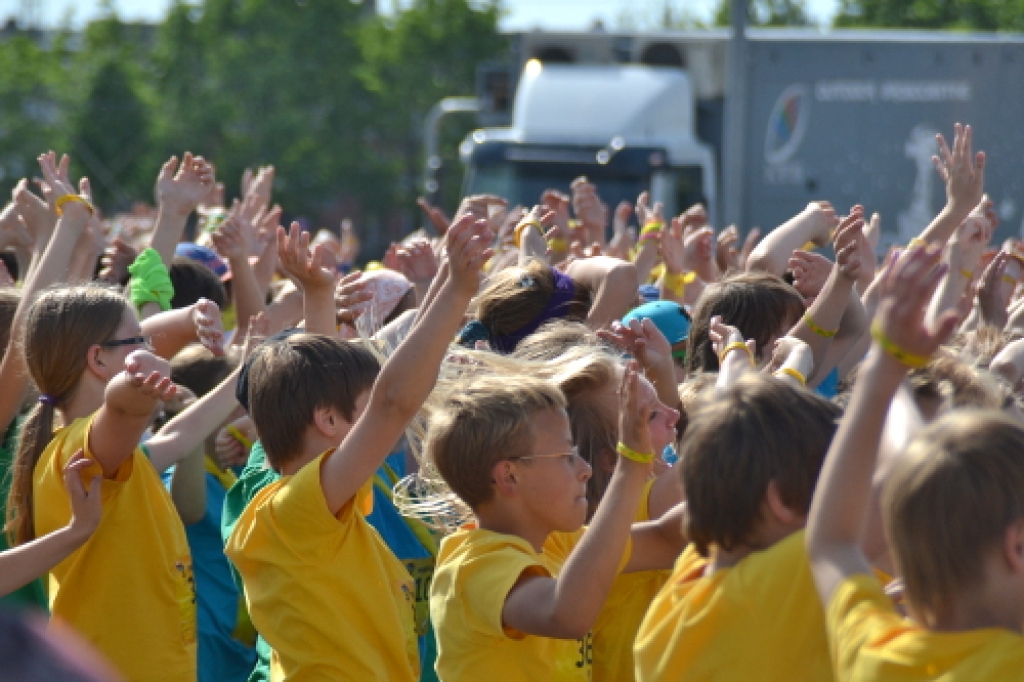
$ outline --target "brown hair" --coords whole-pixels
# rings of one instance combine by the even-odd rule
[[[33,473],[39,459],[53,437],[55,409],[66,405],[73,397],[86,370],[89,348],[112,338],[127,316],[133,314],[129,303],[124,296],[109,288],[91,284],[46,291],[33,303],[28,312],[20,346],[12,350],[24,352],[27,367],[38,390],[54,399],[56,405],[38,403],[25,420],[15,461],[7,508],[6,531],[12,544],[22,544],[35,538],[33,507]]]
[[[803,299],[793,287],[774,275],[757,271],[750,271],[737,274],[709,285],[698,300],[692,313],[692,324],[687,343],[686,368],[688,375],[698,371],[715,372],[719,367],[718,358],[714,351],[708,334],[710,318],[721,315],[723,323],[738,328],[746,339],[755,339],[758,357],[765,352],[771,339],[785,334],[788,330],[783,327],[788,321],[795,322],[804,312]]]
[[[882,509],[884,525],[899,575],[903,578],[907,597],[916,615],[930,621],[960,591],[982,582],[984,564],[991,551],[1000,545],[1007,526],[1024,517],[1024,427],[998,411],[962,410],[946,415],[920,432],[898,459],[882,491]]]
[[[171,361],[171,378],[174,383],[189,389],[197,398],[206,395],[223,381],[238,365],[237,357],[231,355],[217,356],[204,346],[193,343],[177,353]]]
[[[492,336],[503,336],[516,332],[537,319],[547,304],[555,289],[554,276],[550,266],[539,260],[532,260],[526,266],[508,268],[494,275],[484,290],[478,295],[476,303],[476,318],[487,327]],[[590,290],[576,281],[573,301],[563,318],[580,321],[585,320],[592,303]]]
[[[928,410],[928,401],[940,402],[947,397],[951,399],[952,407],[957,407],[1001,408],[1005,397],[1002,388],[994,376],[983,370],[977,369],[957,358],[946,356],[937,356],[925,368],[913,370],[909,375],[911,387],[919,407],[929,420],[933,415],[935,410]]]
[[[249,412],[267,456],[268,463],[276,470],[302,455],[304,431],[313,423],[316,410],[327,407],[337,409],[348,421],[352,421],[357,398],[372,387],[380,370],[380,362],[364,341],[343,341],[322,335],[302,333],[271,343],[266,343],[255,351],[249,372]]]
[[[518,344],[512,355],[516,358],[531,361],[545,361],[554,360],[572,348],[582,346],[603,350],[608,350],[608,345],[603,342],[594,331],[581,322],[562,319],[548,322]]]
[[[533,415],[546,409],[565,409],[565,399],[556,385],[551,382],[526,376],[517,376],[513,382],[506,377],[491,376],[475,378],[452,390],[430,419],[424,443],[424,454],[426,461],[433,464],[447,485],[465,504],[474,509],[493,497],[492,469],[498,461],[528,454],[534,442],[529,422]]]
[[[782,501],[787,507],[802,514],[808,512],[817,477],[835,430],[839,409],[828,401],[807,390],[795,388],[775,378],[761,374],[752,374],[742,378],[730,387],[718,390],[713,397],[693,411],[679,451],[681,475],[688,507],[687,530],[689,539],[704,557],[711,544],[729,551],[747,542],[761,520],[761,510],[770,482],[775,481]]]

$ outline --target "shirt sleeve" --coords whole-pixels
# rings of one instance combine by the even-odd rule
[[[886,632],[895,632],[906,629],[906,625],[898,615],[878,580],[873,575],[859,574],[846,579],[835,589],[827,610],[827,628],[832,658],[837,674],[837,679],[849,679],[856,666],[858,656],[862,655],[866,644]]]
[[[488,637],[507,637],[513,639],[522,639],[526,634],[504,626],[502,616],[505,603],[510,592],[522,577],[533,575],[550,577],[550,573],[529,554],[511,547],[508,547],[480,553],[466,560],[461,568],[459,597],[463,610],[464,621],[470,629]]]
[[[280,487],[269,502],[269,511],[284,537],[305,538],[321,538],[332,536],[342,541],[344,535],[339,535],[340,527],[349,525],[365,511],[367,503],[372,504],[372,481],[367,481],[351,500],[345,503],[336,516],[332,514],[326,500],[321,481],[321,469],[326,457],[325,453],[299,470],[294,476],[281,481]]]

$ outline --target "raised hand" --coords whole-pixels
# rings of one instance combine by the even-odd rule
[[[324,244],[320,244],[311,252],[309,246],[310,239],[309,233],[302,231],[298,222],[293,222],[288,232],[278,227],[277,236],[278,257],[282,267],[290,275],[306,290],[333,289],[337,273],[337,260],[335,254]]]
[[[957,215],[965,216],[981,202],[984,191],[984,173],[986,162],[985,152],[979,151],[975,155],[972,151],[972,127],[956,123],[952,150],[948,146],[944,137],[940,134],[936,135],[940,153],[932,158],[939,174],[946,186],[947,207]]]
[[[136,260],[138,253],[136,249],[119,238],[115,238],[111,244],[105,249],[101,262],[103,267],[99,276],[101,280],[115,284],[119,284],[128,280],[129,276],[128,267]]]
[[[345,324],[353,326],[360,315],[366,310],[366,306],[360,304],[370,301],[373,297],[373,293],[366,290],[367,281],[362,279],[362,273],[357,271],[344,276],[337,284],[334,296],[338,324]]]
[[[661,231],[659,242],[660,254],[664,262],[666,271],[671,274],[682,274],[687,268],[685,248],[683,238],[683,227],[681,218],[673,218],[668,229]]]
[[[43,180],[56,197],[72,194],[76,194],[75,188],[69,177],[70,158],[66,154],[62,156],[58,164],[55,152],[51,151],[37,157],[44,176]]]
[[[655,454],[650,435],[649,426],[653,409],[653,391],[646,400],[641,396],[639,377],[639,368],[636,361],[630,360],[624,369],[618,393],[619,401],[619,440],[627,448],[642,455]],[[652,467],[653,461],[645,465],[620,457],[619,462],[620,466],[628,460],[631,465]]]
[[[102,476],[98,475],[90,477],[87,488],[82,479],[84,470],[95,465],[94,461],[85,457],[84,452],[80,449],[71,456],[63,470],[63,478],[65,487],[69,495],[72,513],[70,528],[80,537],[89,537],[101,522],[103,513],[101,492]]]
[[[852,281],[856,281],[860,274],[861,267],[860,254],[860,242],[863,238],[863,206],[857,205],[852,208],[850,215],[843,219],[834,236],[834,248],[836,255],[836,264],[841,275]]]
[[[776,372],[785,366],[796,370],[804,377],[810,376],[814,367],[813,351],[807,343],[795,337],[785,336],[776,341],[772,350],[772,356],[767,369],[772,372]]]
[[[747,262],[751,254],[756,247],[762,235],[760,227],[753,227],[747,234],[740,252],[739,265],[739,269],[746,269]]]
[[[397,271],[401,272],[410,282],[425,284],[429,284],[437,274],[439,265],[430,243],[425,240],[418,240],[402,246],[397,249]]]
[[[197,208],[200,203],[207,199],[216,182],[213,167],[203,157],[193,156],[191,152],[186,152],[180,162],[176,156],[172,156],[161,168],[156,180],[154,193],[158,205],[174,211],[179,214],[187,215]]]
[[[243,198],[252,201],[257,208],[264,211],[269,207],[274,179],[276,174],[275,168],[271,164],[260,168],[254,179],[250,170],[246,168],[247,177],[243,174]]]
[[[1006,273],[1013,256],[1005,251],[999,251],[990,262],[984,271],[979,282],[977,290],[977,301],[980,314],[983,322],[998,329],[1002,329],[1007,323],[1007,308],[1014,289],[1016,285],[1016,280]]]
[[[599,198],[596,186],[583,177],[579,177],[571,184],[573,210],[585,229],[584,239],[588,242],[597,242],[604,245],[606,235],[606,228],[608,220],[608,208]]]
[[[714,316],[710,319],[708,335],[715,353],[721,358],[722,354],[728,346],[734,343],[744,343],[749,351],[749,356],[742,361],[749,365],[750,359],[756,356],[756,341],[752,339],[746,341],[739,329],[723,322],[721,316]],[[737,353],[739,357],[747,356],[747,353]],[[731,352],[725,359],[732,357]]]
[[[914,358],[929,358],[950,335],[958,322],[956,311],[947,311],[940,316],[933,325],[925,325],[925,316],[929,301],[947,268],[940,260],[942,250],[930,247],[915,247],[904,252],[897,258],[891,258],[882,276],[880,299],[875,319],[876,336],[880,333],[887,341]]]
[[[201,297],[192,308],[192,320],[196,330],[197,337],[200,343],[216,356],[224,356],[224,335],[221,318],[221,312],[218,305],[213,301]]]
[[[170,380],[170,363],[146,350],[135,350],[125,358],[125,370],[129,379],[129,385],[139,394],[156,401],[167,402],[174,398],[177,386]]]
[[[248,246],[238,217],[230,214],[210,236],[215,249],[219,253],[224,257],[233,262],[248,258],[249,254]]]
[[[735,245],[739,242],[739,231],[736,225],[730,225],[723,230],[717,235],[716,256],[716,263],[721,271],[737,270],[740,266],[740,254]]]
[[[490,246],[493,240],[493,234],[485,220],[475,220],[469,215],[464,215],[453,224],[446,237],[451,284],[469,295],[474,295],[479,287],[480,271],[484,263],[494,254]]]
[[[444,213],[441,209],[432,205],[423,197],[417,198],[417,204],[421,209],[439,236],[444,236],[450,227],[451,221]]]
[[[811,241],[818,246],[824,246],[832,240],[832,232],[838,227],[840,220],[830,202],[826,201],[816,201],[808,203],[803,212],[813,229]]]
[[[672,348],[665,336],[649,318],[631,320],[629,325],[625,325],[616,320],[612,322],[610,329],[606,330],[602,329],[597,332],[599,337],[624,352],[636,358],[642,367],[646,369],[655,367],[664,362],[670,362]]]
[[[19,248],[31,248],[35,241],[26,223],[19,213],[16,204],[11,202],[0,213],[0,249],[5,249],[10,247]]]
[[[808,252],[800,250],[793,252],[788,264],[794,278],[793,287],[807,300],[812,300],[819,295],[832,270],[833,264],[829,259],[815,252]]]
[[[246,416],[234,421],[218,431],[215,439],[214,452],[215,458],[222,469],[226,469],[239,466],[244,466],[247,462],[252,443],[255,439],[255,432],[250,418]]]

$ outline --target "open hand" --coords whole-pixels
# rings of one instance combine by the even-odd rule
[[[986,162],[985,152],[972,153],[972,129],[970,125],[964,126],[957,122],[955,129],[953,148],[949,148],[942,134],[936,134],[940,154],[932,157],[935,166],[946,187],[947,204],[950,209],[961,216],[965,216],[981,202],[984,191],[984,173]]]
[[[192,319],[195,326],[197,337],[200,343],[216,356],[224,356],[224,336],[221,317],[221,312],[216,302],[201,297],[194,305],[192,309]]]
[[[454,222],[446,237],[451,283],[467,294],[475,295],[479,287],[481,268],[494,253],[490,246],[493,240],[493,234],[485,220],[476,220],[468,213]]]
[[[651,415],[655,407],[653,400],[649,397],[645,400],[640,392],[639,369],[636,361],[630,360],[623,371],[618,395],[619,399],[619,441],[631,450],[644,455],[655,454],[650,435],[649,426]],[[632,465],[651,467],[651,464],[643,465],[630,461]],[[620,465],[625,461],[620,457]]]
[[[191,152],[185,152],[180,164],[177,156],[172,156],[161,168],[155,184],[155,197],[158,205],[165,206],[181,214],[191,213],[209,195],[211,187],[216,183],[212,165],[200,156],[193,156]]]
[[[63,470],[64,485],[69,495],[72,514],[70,526],[78,537],[85,538],[90,537],[102,520],[102,497],[101,493],[102,475],[96,475],[89,478],[87,485],[83,484],[82,477],[84,470],[97,464],[94,461],[85,457],[83,450],[79,449],[68,461]]]
[[[129,378],[129,385],[137,390],[141,395],[162,402],[168,402],[174,398],[176,391],[176,385],[170,380],[170,363],[148,351],[142,350],[135,350],[125,358],[125,370]]]
[[[335,255],[326,244],[320,244],[311,252],[309,248],[310,237],[308,232],[303,232],[297,222],[293,222],[288,232],[279,227],[277,233],[278,257],[281,265],[305,290],[333,289],[337,274],[337,260]]]

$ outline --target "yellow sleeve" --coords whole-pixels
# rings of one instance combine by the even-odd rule
[[[507,637],[513,639],[522,639],[526,634],[504,626],[502,615],[509,592],[524,575],[536,575],[550,577],[550,573],[529,554],[511,547],[505,547],[490,551],[485,551],[463,560],[462,565],[458,567],[458,584],[456,591],[463,613],[462,621],[470,629],[487,637]]]
[[[572,533],[555,532],[550,534],[544,546],[544,553],[556,560],[559,564],[563,564],[581,540],[588,527],[584,527]],[[632,551],[632,537],[627,537],[626,544],[616,572],[620,574],[629,562]]]
[[[361,516],[367,499],[372,503],[372,481],[367,481],[357,494],[342,507],[336,517],[332,514],[326,500],[321,481],[321,468],[325,460],[326,453],[299,470],[295,475],[282,481],[281,486],[269,502],[269,512],[284,537],[292,538],[313,550],[333,551],[344,540],[342,526],[352,523],[357,516]]]
[[[859,574],[846,579],[834,591],[826,613],[826,621],[832,658],[838,679],[850,679],[865,645],[883,632],[906,630],[906,623],[899,617],[875,575]]]

